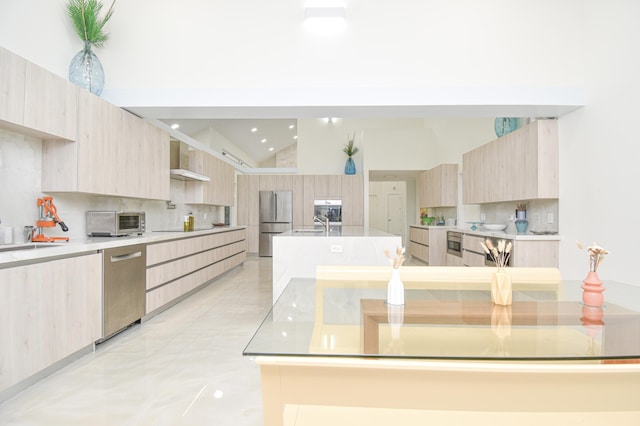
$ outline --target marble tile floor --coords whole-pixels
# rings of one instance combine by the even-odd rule
[[[97,347],[95,351],[39,382],[0,405],[0,425],[33,425],[105,425],[210,425],[257,426],[262,424],[262,412],[259,370],[252,359],[242,356],[242,351],[271,306],[271,259],[249,256],[245,264],[230,271],[199,292],[140,325],[134,326]]]

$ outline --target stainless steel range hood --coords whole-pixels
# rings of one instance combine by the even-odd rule
[[[189,156],[188,152],[189,148],[186,143],[175,140],[171,140],[170,144],[170,175],[172,179],[210,182],[210,177],[201,174],[191,170],[190,171],[188,161]]]

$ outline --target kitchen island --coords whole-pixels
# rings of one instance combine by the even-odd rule
[[[388,265],[389,261],[385,255],[385,250],[394,253],[397,247],[402,247],[402,240],[400,236],[369,228],[356,226],[350,226],[336,227],[332,226],[328,232],[322,227],[309,227],[299,228],[277,235],[273,237],[273,303],[277,300],[291,278],[315,278],[317,265]]]

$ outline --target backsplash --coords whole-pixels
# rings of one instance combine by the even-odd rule
[[[111,197],[72,193],[54,193],[42,194],[41,189],[42,147],[41,140],[0,129],[0,214],[1,226],[13,227],[13,241],[19,243],[24,242],[23,229],[26,225],[34,226],[39,214],[36,200],[44,195],[52,196],[58,215],[69,228],[69,232],[63,233],[59,227],[45,229],[45,236],[67,236],[71,238],[84,238],[86,231],[86,211],[93,210],[142,211],[146,212],[147,230],[170,229],[181,229],[184,216],[191,212],[195,215],[195,227],[202,227],[224,222],[224,206],[185,205],[185,182],[171,179],[170,184],[171,203],[175,205],[175,209],[168,209],[166,201],[158,200],[142,200],[129,198]]]
[[[535,200],[527,201],[527,209],[528,231],[537,231],[558,232],[559,228],[559,204],[558,200],[548,200]],[[483,213],[485,216],[484,223],[499,223],[508,224],[504,232],[515,234],[517,230],[514,223],[515,217],[516,202],[502,202],[500,203],[494,203],[475,205],[471,208],[466,208],[467,216],[464,221],[480,221]],[[552,223],[548,223],[549,215],[551,215]]]

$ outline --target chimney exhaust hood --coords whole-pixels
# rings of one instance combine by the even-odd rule
[[[188,145],[182,142],[175,140],[171,140],[170,145],[170,176],[172,179],[208,182],[212,179],[209,177],[188,169]]]

